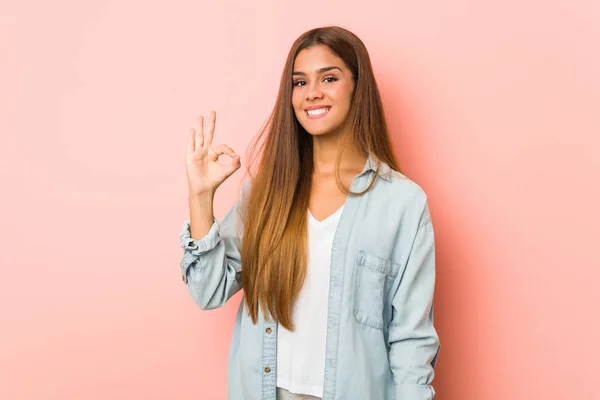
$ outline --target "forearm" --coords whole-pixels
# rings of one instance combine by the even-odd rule
[[[203,194],[190,194],[188,199],[190,216],[190,232],[192,239],[199,240],[207,235],[214,221],[214,212],[213,207],[214,197],[214,193],[207,193]]]
[[[180,235],[181,243],[184,253],[180,264],[182,277],[195,301],[204,309],[212,309],[223,305],[234,294],[241,288],[241,267],[240,242],[238,226],[241,222],[239,212],[239,201],[231,207],[220,223],[213,217],[213,205],[212,196],[190,196],[190,221],[185,220]]]
[[[432,384],[434,376],[434,368],[439,348],[439,340],[432,323],[423,323],[420,328],[409,331],[400,327],[395,331],[389,357],[396,385],[397,398],[411,400],[432,400],[435,394]]]

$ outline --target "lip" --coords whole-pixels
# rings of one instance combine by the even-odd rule
[[[310,106],[305,108],[304,110],[306,111],[318,109],[325,108],[331,108],[331,106],[323,105],[317,105],[313,106]]]
[[[304,110],[305,114],[308,119],[317,119],[324,118],[328,113],[331,108],[331,106],[326,106],[323,105],[319,106],[314,106],[306,107]],[[328,110],[324,113],[317,115],[309,115],[307,111],[319,109],[324,109],[322,108],[327,108]]]

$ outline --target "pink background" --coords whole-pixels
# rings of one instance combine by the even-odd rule
[[[0,8],[0,269],[0,399],[225,399],[226,357],[239,294],[221,310],[203,313],[190,298],[179,276],[179,230],[188,213],[184,158],[187,135],[197,116],[215,108],[218,114],[215,144],[226,143],[242,153],[273,105],[285,56],[293,40],[308,28],[338,23],[361,36],[370,52],[401,165],[428,193],[436,230],[438,262],[436,321],[442,344],[435,385],[440,400],[597,399],[600,286],[599,138],[600,130],[600,3],[594,0],[516,1],[330,1],[324,2],[240,1],[70,1],[4,2]],[[217,193],[216,214],[220,218],[233,203],[243,173],[237,172]]]

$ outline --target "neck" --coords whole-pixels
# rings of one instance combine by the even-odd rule
[[[336,159],[341,148],[342,142],[339,136],[327,135],[313,137],[313,146],[314,174],[321,175],[329,175],[335,173],[335,167]],[[349,144],[343,151],[340,162],[340,172],[346,171],[350,172],[359,173],[363,169],[367,159],[357,147]]]

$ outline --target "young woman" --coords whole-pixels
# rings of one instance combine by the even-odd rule
[[[432,399],[435,393],[431,385],[440,342],[433,324],[433,299],[435,275],[434,235],[425,192],[400,172],[391,147],[380,98],[367,50],[361,40],[351,32],[336,26],[309,30],[294,42],[286,62],[275,107],[263,131],[259,163],[237,202],[219,223],[213,216],[213,198],[217,187],[240,167],[240,156],[225,144],[212,147],[216,116],[212,111],[205,131],[202,117],[190,134],[186,162],[189,191],[190,219],[185,221],[180,237],[183,250],[181,274],[191,296],[203,310],[220,307],[242,288],[245,296],[239,308],[231,342],[228,372],[228,398],[233,400],[284,399],[365,400],[385,399],[412,400]],[[223,154],[232,158],[228,165],[217,162]]]

